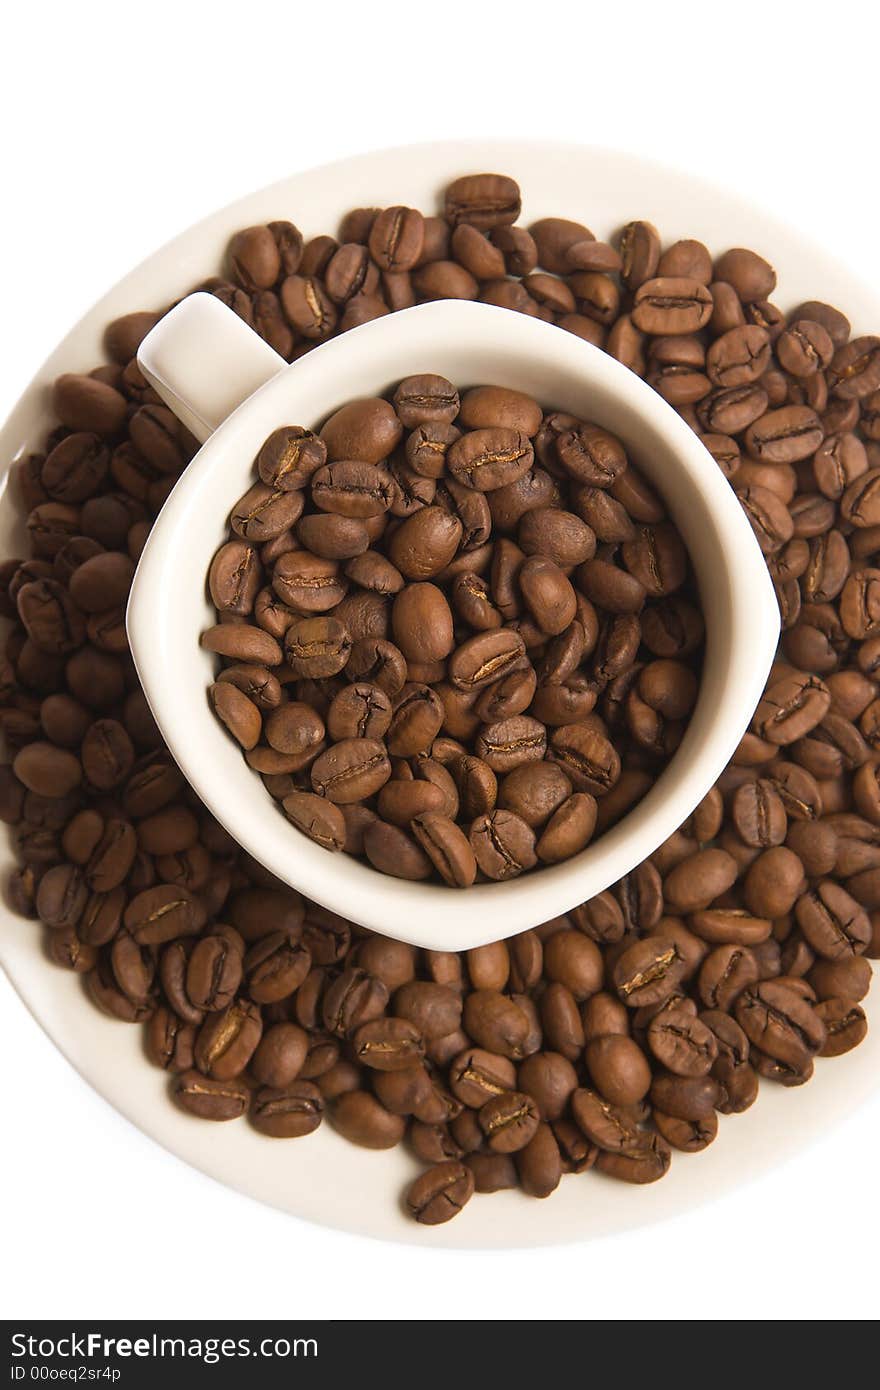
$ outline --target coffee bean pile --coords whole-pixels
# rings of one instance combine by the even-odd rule
[[[719,1117],[749,1107],[762,1080],[797,1086],[812,1076],[816,1057],[837,1057],[863,1040],[871,963],[880,953],[880,407],[880,337],[853,338],[843,313],[817,300],[784,314],[772,303],[776,274],[757,253],[740,249],[713,256],[694,240],[666,246],[650,223],[630,223],[610,247],[563,218],[518,227],[519,192],[510,178],[476,174],[450,186],[443,216],[359,209],[345,218],[339,236],[303,241],[289,222],[243,231],[231,244],[228,277],[206,284],[292,359],[327,334],[429,295],[465,293],[551,319],[604,347],[644,377],[684,415],[730,480],[767,556],[784,623],[781,651],[762,700],[730,767],[686,823],[645,863],[604,894],[511,940],[463,953],[425,952],[375,935],[301,899],[241,852],[184,785],[151,720],[126,649],[122,615],[133,565],[164,497],[196,446],[143,382],[132,357],[158,313],[133,313],[108,327],[108,365],[57,381],[47,449],[13,465],[14,483],[27,515],[30,556],[3,563],[0,606],[12,623],[0,669],[0,721],[13,762],[0,776],[0,813],[10,825],[20,865],[7,887],[15,910],[43,921],[49,956],[84,976],[94,1001],[112,1017],[145,1024],[149,1058],[169,1072],[172,1095],[187,1113],[217,1120],[246,1115],[262,1133],[294,1137],[328,1120],[351,1141],[380,1149],[406,1140],[427,1168],[407,1194],[412,1216],[428,1224],[452,1217],[473,1194],[512,1186],[546,1197],[565,1173],[588,1170],[636,1183],[665,1174],[672,1148],[694,1153],[715,1139]],[[669,625],[673,661],[693,638],[683,620]]]
[[[524,393],[491,385],[460,392],[444,377],[420,374],[400,382],[390,399],[366,398],[341,406],[316,434],[300,426],[281,427],[266,440],[255,461],[258,480],[231,510],[231,536],[213,558],[208,586],[220,620],[201,640],[229,662],[209,691],[213,708],[293,823],[324,848],[363,855],[376,869],[415,881],[435,875],[453,887],[514,877],[536,865],[557,863],[584,849],[597,827],[612,824],[652,783],[680,742],[697,693],[703,630],[682,538],[616,438],[594,424],[543,409]],[[677,633],[686,626],[694,639],[682,650]]]

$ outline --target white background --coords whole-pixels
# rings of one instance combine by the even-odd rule
[[[0,418],[6,414],[47,352],[102,291],[161,242],[224,202],[299,168],[400,141],[486,135],[562,137],[632,150],[719,177],[821,240],[867,279],[877,275],[877,11],[858,0],[836,4],[629,2],[620,6],[445,0],[444,4],[284,3],[35,3],[5,9],[0,114],[4,208],[0,221]],[[385,1246],[308,1226],[235,1196],[171,1158],[111,1111],[65,1064],[0,975],[0,1317],[242,1317],[273,1316],[571,1318],[871,1318],[876,1312],[874,1247],[880,1238],[876,1185],[880,1098],[772,1176],[676,1222],[590,1246],[506,1255],[439,1253]]]

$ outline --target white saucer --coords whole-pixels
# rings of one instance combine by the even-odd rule
[[[49,963],[42,951],[40,929],[0,907],[0,960],[28,1008],[83,1077],[145,1133],[208,1175],[269,1204],[311,1221],[362,1234],[438,1247],[513,1247],[563,1243],[607,1235],[677,1214],[736,1187],[786,1159],[846,1115],[880,1085],[880,1006],[867,1002],[872,1029],[862,1046],[844,1058],[818,1062],[813,1082],[792,1091],[765,1082],[758,1102],[745,1115],[721,1119],[721,1132],[712,1147],[697,1156],[675,1155],[670,1174],[658,1184],[639,1189],[591,1174],[566,1177],[553,1197],[542,1203],[513,1192],[474,1198],[462,1215],[444,1227],[422,1228],[403,1215],[398,1198],[418,1166],[403,1149],[377,1154],[349,1146],[327,1124],[307,1140],[277,1141],[260,1136],[243,1122],[216,1126],[186,1117],[165,1096],[167,1078],[144,1059],[140,1030],[105,1018],[85,999],[79,980]],[[685,236],[700,238],[716,253],[732,245],[752,246],[776,265],[780,285],[773,299],[783,310],[812,297],[835,303],[850,316],[856,333],[880,329],[880,297],[821,250],[805,242],[802,234],[701,179],[616,152],[561,144],[468,142],[391,149],[298,174],[222,209],[156,253],[101,299],[47,360],[0,433],[0,460],[41,444],[46,430],[47,387],[62,370],[88,370],[101,360],[102,329],[111,318],[132,309],[161,307],[217,269],[231,232],[257,222],[289,217],[308,235],[336,230],[340,216],[352,206],[404,203],[429,211],[437,206],[445,185],[460,173],[493,170],[517,177],[523,192],[523,224],[548,214],[577,218],[605,239],[628,219],[643,217],[656,223],[666,243]],[[6,496],[0,497],[0,556],[24,553],[20,520]],[[6,843],[0,847],[0,871],[5,879],[15,860]]]

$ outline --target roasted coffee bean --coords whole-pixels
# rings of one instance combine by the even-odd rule
[[[333,1125],[350,1142],[372,1149],[385,1149],[393,1147],[402,1140],[406,1127],[406,1120],[389,1112],[375,1097],[365,1090],[353,1090],[339,1096],[332,1106],[329,1113]]]
[[[385,822],[378,818],[366,828],[364,835],[364,848],[367,859],[377,869],[401,878],[416,881],[430,877],[432,870],[432,862],[413,838],[403,830]]]
[[[303,509],[303,499],[300,492],[275,490],[260,482],[254,485],[239,501],[232,510],[230,521],[231,528],[236,534],[252,544],[262,544],[280,535],[295,524]]]
[[[198,935],[205,921],[205,911],[198,899],[183,888],[168,884],[158,884],[131,897],[124,914],[125,927],[140,945],[156,946],[179,938]]]
[[[499,809],[477,817],[472,824],[469,837],[471,847],[479,867],[488,878],[496,880],[509,879],[534,866],[536,862],[534,833],[522,819],[514,813]]]
[[[196,1029],[190,1024],[186,1024],[170,1009],[160,1005],[146,1026],[145,1047],[148,1058],[155,1065],[175,1074],[193,1069],[193,1046]]]
[[[423,1173],[409,1187],[406,1200],[409,1212],[420,1224],[437,1225],[451,1219],[466,1205],[474,1191],[474,1176],[469,1167],[457,1160],[448,1160],[437,1164]]]
[[[261,568],[256,550],[241,539],[227,542],[216,554],[212,562],[208,580],[211,597],[218,611],[245,616],[252,611],[261,580]],[[105,557],[97,556],[98,561]]]
[[[599,1149],[589,1141],[572,1121],[564,1119],[553,1123],[551,1127],[558,1146],[564,1172],[585,1172],[595,1165]]]
[[[485,760],[462,753],[454,756],[451,763],[451,770],[458,791],[461,814],[466,820],[470,821],[494,809],[497,799],[497,778]]]
[[[80,870],[73,864],[60,864],[48,868],[42,877],[36,895],[36,906],[38,914],[47,926],[54,930],[76,929],[88,898],[88,889]]]
[[[473,430],[451,445],[447,453],[447,467],[455,480],[480,492],[488,492],[513,483],[530,469],[534,457],[533,448],[527,435],[518,430],[505,427]]]
[[[416,1027],[425,1039],[441,1038],[454,1032],[459,1026],[462,1006],[460,996],[451,988],[430,982],[413,981],[405,983],[395,994],[392,1003],[392,1009],[396,1016],[407,1020]]]
[[[314,275],[292,274],[283,281],[280,288],[280,297],[283,310],[290,323],[297,333],[308,339],[321,340],[329,336],[335,329],[337,322],[337,311],[319,280]]]
[[[156,999],[152,993],[144,1000],[133,1000],[118,986],[114,972],[111,954],[99,954],[97,965],[85,978],[87,987],[94,1002],[104,1012],[112,1017],[122,1021],[136,1023],[149,1021],[155,1011]]]
[[[576,244],[593,241],[592,234],[583,224],[562,218],[551,217],[542,219],[531,226],[529,232],[534,244],[538,261],[547,270],[557,274],[563,274],[569,268],[568,253],[571,247]]]
[[[848,483],[840,499],[840,512],[843,519],[857,529],[863,529],[875,526],[880,518],[880,468],[873,467],[856,475],[854,479]]]
[[[436,691],[424,684],[407,684],[395,700],[386,738],[388,750],[394,757],[403,758],[427,753],[443,725],[444,711],[442,702]]]
[[[165,807],[154,815],[146,817],[139,822],[137,832],[139,848],[148,854],[157,855],[175,854],[191,848],[198,838],[199,826],[194,813],[185,805]]]
[[[880,339],[873,336],[863,336],[850,341],[836,350],[829,369],[829,385],[834,394],[844,400],[859,399],[870,394],[880,387]]]
[[[614,985],[622,1001],[633,1009],[661,1002],[675,992],[685,972],[685,964],[679,945],[663,936],[648,936],[626,948],[616,961],[612,973]]]
[[[251,1060],[250,1069],[254,1077],[264,1087],[284,1088],[297,1078],[307,1055],[309,1044],[308,1034],[294,1023],[278,1022],[265,1031]]]
[[[714,280],[729,283],[735,290],[742,302],[746,304],[769,297],[776,285],[776,274],[766,261],[753,251],[741,248],[735,248],[726,252],[715,261]]]
[[[602,960],[597,945],[580,931],[565,929],[550,936],[544,943],[544,973],[550,980],[563,984],[579,1003],[598,991],[602,983]]]
[[[698,982],[701,999],[708,1008],[726,1010],[730,1008],[740,993],[759,979],[760,971],[757,955],[747,946],[728,941],[707,954],[700,968]]]
[[[571,784],[558,765],[542,761],[524,764],[507,775],[502,782],[499,797],[499,806],[517,814],[536,830],[547,822],[571,794]]]
[[[535,1135],[540,1121],[537,1107],[532,1097],[522,1092],[504,1091],[488,1100],[479,1111],[479,1122],[490,1150],[499,1153],[512,1153],[524,1148]]]
[[[837,997],[846,997],[858,1001],[865,997],[870,987],[872,977],[871,967],[862,955],[833,961],[818,959],[809,972],[810,983],[821,1000]]]
[[[574,793],[555,810],[544,827],[535,847],[537,856],[542,863],[550,864],[559,862],[580,852],[590,842],[597,823],[597,804],[593,797],[585,793]]]
[[[389,994],[386,986],[363,970],[358,968],[344,971],[333,982],[325,992],[322,1005],[322,1015],[325,1028],[342,1038],[351,1035],[363,1023],[380,1016],[387,1006]]]
[[[408,586],[395,596],[392,609],[392,627],[396,643],[406,661],[444,660],[454,646],[452,614],[445,596],[438,587],[430,583],[415,583]],[[357,679],[367,676],[369,672],[358,672]]]
[[[414,209],[403,207],[389,207],[378,213],[373,222],[369,235],[369,250],[373,260],[380,270],[398,272],[411,269],[418,261],[422,250],[424,234],[424,220],[421,213]]]
[[[277,281],[282,269],[280,252],[271,230],[266,226],[255,226],[242,230],[234,235],[228,247],[228,254],[233,273],[240,284],[247,290],[269,289]]]
[[[593,940],[602,944],[611,944],[621,940],[626,930],[623,912],[617,899],[610,892],[604,891],[572,910],[570,917],[576,928]]]
[[[821,323],[806,319],[798,319],[781,333],[776,343],[776,353],[781,367],[791,375],[798,378],[808,378],[829,366],[834,354],[834,343],[830,335]]]
[[[381,465],[351,461],[334,461],[318,469],[310,479],[311,498],[319,510],[350,518],[367,519],[384,514],[392,504],[394,493],[393,481],[388,470]]]
[[[311,706],[295,701],[291,701],[270,711],[264,722],[265,737],[270,746],[278,752],[295,756],[306,755],[320,748],[324,737],[325,729],[323,721]]]
[[[681,278],[662,277],[643,281],[636,289],[632,314],[633,323],[639,330],[654,334],[676,335],[696,332],[705,326],[711,315],[713,304],[711,295],[707,287],[698,281]]]
[[[243,963],[247,992],[257,1004],[271,1004],[290,997],[306,977],[312,963],[309,949],[300,942],[292,941],[283,932],[267,934],[248,950]]]
[[[318,1087],[307,1081],[294,1080],[282,1087],[264,1086],[255,1092],[251,1105],[250,1118],[254,1127],[264,1134],[279,1138],[300,1137],[312,1133],[321,1123],[324,1110],[324,1098]]]
[[[69,435],[53,448],[43,463],[40,472],[40,480],[48,496],[58,502],[75,504],[83,501],[97,492],[107,475],[111,457],[109,448],[96,434],[82,432]]]
[[[228,1120],[238,1118],[246,1112],[249,1102],[249,1092],[246,1084],[234,1079],[213,1079],[193,1069],[185,1071],[175,1077],[171,1094],[177,1105],[188,1113],[203,1119],[216,1120]]]
[[[520,567],[518,578],[521,592],[525,604],[541,632],[553,636],[563,632],[575,618],[577,610],[577,600],[574,588],[562,571],[554,562],[541,555],[531,555]]]
[[[567,320],[584,318],[588,321],[607,326],[614,322],[620,312],[621,298],[619,287],[611,276],[590,270],[577,270],[568,277],[568,287],[574,295],[576,307],[580,311],[578,315],[563,314]],[[565,308],[557,294],[556,299],[561,308]],[[542,284],[551,277],[542,277]]]
[[[459,413],[460,401],[457,389],[445,377],[429,374],[407,377],[395,388],[393,403],[398,416],[405,428],[409,429],[426,422],[450,423]]]
[[[260,713],[255,703],[235,685],[229,682],[218,682],[209,688],[209,699],[213,712],[236,741],[246,750],[254,748],[259,741],[262,728],[262,721]]]
[[[430,262],[412,272],[412,287],[420,298],[428,301],[446,298],[472,300],[477,298],[479,291],[479,283],[467,269],[456,262],[451,260],[442,259]]]
[[[814,453],[822,442],[823,432],[817,416],[807,406],[789,406],[775,411],[770,411],[750,426],[745,435],[746,447],[755,458],[764,463],[793,463]]]
[[[357,1029],[353,1038],[353,1052],[355,1060],[361,1064],[378,1071],[398,1071],[421,1059],[424,1054],[424,1039],[419,1029],[405,1018],[385,1018],[366,1022]]]
[[[685,1120],[668,1115],[654,1108],[653,1119],[661,1136],[673,1147],[688,1153],[701,1152],[718,1134],[718,1121],[714,1111],[700,1120]]]
[[[737,1001],[735,1008],[736,1018],[754,1047],[773,1060],[799,1071],[806,1067],[812,1055],[820,1050],[827,1038],[825,1026],[811,1003],[786,982],[770,980],[758,984],[743,993]]]
[[[530,1025],[528,1016],[518,1004],[508,997],[497,992],[483,990],[467,995],[464,1006],[463,1025],[466,1033],[482,1047],[507,1057],[516,1058],[523,1056]]]
[[[574,478],[576,482],[600,489],[609,488],[627,467],[627,458],[620,441],[594,424],[581,424],[560,434],[556,441],[556,451],[562,468]]]
[[[204,632],[200,644],[208,650],[236,661],[273,667],[280,665],[282,652],[279,643],[266,632],[257,627],[243,624],[221,624]]]
[[[675,911],[686,912],[696,912],[708,907],[717,898],[731,887],[737,877],[737,866],[732,857],[723,850],[711,848],[696,852],[675,867],[664,881],[664,896],[668,907]]]
[[[785,838],[787,827],[787,820],[783,800],[772,786],[762,778],[739,787],[733,799],[732,814],[735,827],[744,842],[757,848],[763,848],[782,843]]]
[[[521,668],[501,677],[482,691],[474,702],[473,711],[481,723],[493,725],[503,723],[520,714],[532,704],[537,688],[537,677],[533,667],[526,663]]]
[[[321,679],[338,674],[347,663],[352,647],[352,639],[345,625],[336,618],[316,617],[294,620],[287,629],[284,640],[285,657],[289,667],[297,676]]]
[[[644,1052],[631,1038],[618,1034],[603,1034],[591,1038],[587,1043],[584,1055],[589,1074],[597,1091],[604,1100],[615,1106],[627,1107],[638,1104],[648,1093],[651,1083],[651,1069]]]
[[[330,462],[355,459],[368,464],[380,464],[388,457],[399,442],[402,434],[401,424],[392,406],[387,402],[378,398],[365,398],[340,407],[323,425],[320,436],[326,446]]]
[[[867,1034],[867,1020],[861,1006],[848,998],[832,998],[817,1004],[816,1011],[826,1029],[826,1040],[818,1054],[826,1058],[841,1055],[859,1044]]]
[[[312,786],[317,793],[335,804],[355,802],[371,795],[384,785],[392,773],[385,745],[374,739],[353,739],[342,740],[320,755],[312,765],[310,774]]]
[[[366,552],[369,546],[369,533],[364,521],[334,512],[306,515],[297,523],[296,532],[299,542],[313,553],[321,557],[337,560],[349,560]]]
[[[448,664],[449,678],[457,688],[468,691],[480,689],[504,676],[521,664],[526,649],[520,635],[508,629],[501,629],[477,634],[469,639],[454,651]]]
[[[453,1093],[464,1105],[478,1110],[490,1099],[513,1089],[516,1081],[516,1072],[512,1062],[504,1055],[478,1048],[469,1048],[455,1057],[450,1064],[449,1083]],[[478,1020],[488,1028],[500,1025],[490,1023],[486,1017],[485,1003],[480,1009]],[[510,1036],[510,1024],[505,1029],[505,1036]]]
[[[39,651],[61,656],[78,648],[85,638],[85,621],[64,586],[55,580],[37,580],[19,588],[17,599],[18,614],[28,636]]]
[[[161,315],[148,311],[135,311],[119,317],[107,325],[104,335],[104,345],[112,360],[124,366],[135,356],[142,340],[158,321]]]
[[[210,1013],[199,1029],[195,1040],[194,1051],[196,1066],[204,1075],[220,1081],[227,1081],[240,1075],[246,1068],[260,1040],[262,1029],[262,1020],[258,1005],[238,998],[223,1011]]]
[[[871,938],[870,924],[863,908],[842,886],[830,880],[823,880],[802,895],[795,905],[795,914],[800,927],[813,950],[824,958],[836,960],[859,954],[864,950]]]
[[[537,720],[523,714],[499,722],[485,725],[481,728],[475,743],[475,753],[495,774],[505,774],[522,765],[541,760],[547,750],[546,743],[547,739],[546,728]]]
[[[584,1044],[584,1029],[573,993],[563,984],[551,983],[541,996],[541,1020],[546,1042],[571,1061],[576,1061]]]
[[[619,756],[613,745],[599,733],[586,725],[571,724],[554,729],[547,754],[548,758],[560,766],[575,790],[589,793],[595,797],[601,797],[611,790],[619,778],[621,766]]]
[[[648,1045],[655,1058],[669,1071],[684,1077],[698,1077],[706,1075],[711,1069],[718,1054],[717,1042],[713,1033],[705,1023],[673,1005],[657,1014],[649,1026],[647,1034]]]
[[[440,478],[446,469],[446,456],[450,447],[460,436],[461,430],[439,418],[431,418],[414,425],[405,445],[406,459],[410,469],[416,474],[426,479]],[[402,492],[402,474],[396,473],[398,485]]]
[[[313,476],[325,463],[327,454],[325,442],[313,433],[298,426],[283,426],[272,433],[263,444],[255,461],[260,478],[265,485],[277,491],[296,491],[308,486]]]
[[[445,195],[445,210],[447,220],[454,226],[464,223],[486,230],[508,225],[516,221],[520,211],[521,200],[518,186],[514,180],[506,176],[495,174],[474,174],[459,177],[447,187]]]
[[[517,429],[529,437],[536,436],[542,422],[542,411],[538,402],[524,393],[508,388],[496,386],[473,387],[463,395],[458,416],[459,424],[468,429],[478,429],[504,427]]]
[[[657,229],[649,222],[643,220],[631,221],[624,227],[620,237],[619,250],[622,278],[630,290],[637,290],[639,286],[656,274],[661,254],[661,240]]]
[[[640,1143],[640,1132],[627,1110],[605,1100],[596,1092],[586,1088],[578,1088],[571,1097],[571,1112],[576,1123],[587,1138],[600,1149],[607,1152],[626,1152],[634,1149]]]
[[[432,1099],[435,1094],[430,1074],[423,1064],[415,1063],[408,1067],[394,1072],[376,1072],[373,1083],[377,1096],[384,1106],[394,1114],[414,1116],[418,1113],[432,1112]],[[443,1123],[442,1119],[431,1122]]]
[[[466,887],[473,883],[476,876],[477,865],[474,852],[465,835],[452,819],[433,811],[422,811],[411,820],[411,830],[413,837],[446,883],[456,887]]]
[[[288,818],[299,830],[324,848],[333,851],[343,850],[346,842],[346,826],[341,809],[324,796],[300,791],[292,791],[282,799],[283,810]]]
[[[368,681],[378,686],[392,698],[402,690],[406,681],[407,671],[406,661],[400,649],[390,642],[381,638],[364,637],[354,641],[345,672],[346,677],[353,682]]]
[[[569,1099],[577,1087],[577,1074],[571,1062],[557,1052],[537,1052],[524,1060],[518,1069],[517,1077],[519,1088],[534,1100],[542,1121],[552,1121],[561,1118],[566,1111]]]
[[[198,1010],[213,1011],[226,1009],[237,993],[242,977],[242,952],[223,936],[205,936],[197,942],[189,959],[186,978],[186,993],[193,1006]]]
[[[563,1160],[559,1144],[550,1125],[541,1124],[529,1142],[517,1153],[516,1168],[522,1190],[528,1195],[539,1198],[548,1197],[557,1188],[563,1172]]]
[[[69,373],[61,376],[54,383],[52,399],[53,408],[59,420],[71,431],[93,432],[103,437],[115,435],[122,427],[125,421],[127,408],[125,398],[111,386],[90,376]]]
[[[696,1123],[709,1119],[712,1115],[717,1101],[721,1099],[721,1086],[712,1076],[691,1076],[662,1073],[655,1076],[651,1089],[651,1101],[655,1108],[676,1119]]]
[[[706,355],[706,365],[707,373],[713,385],[722,388],[739,387],[760,380],[770,363],[771,347],[767,333],[759,327],[751,325],[736,327],[716,338]]]

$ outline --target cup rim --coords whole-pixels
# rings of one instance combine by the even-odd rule
[[[604,351],[545,322],[493,306],[465,301],[440,301],[412,307],[358,327],[324,343],[277,374],[238,407],[205,442],[172,491],[150,533],[133,582],[126,617],[132,657],[148,701],[170,751],[209,810],[253,857],[284,881],[326,907],[382,933],[432,948],[462,949],[505,937],[570,909],[616,881],[649,856],[686,819],[728,763],[758,701],[776,650],[780,622],[771,580],[750,527],[731,488],[687,424],[647,384]],[[167,573],[170,554],[184,555],[183,521],[200,499],[208,498],[211,515],[225,518],[230,500],[220,488],[222,514],[213,502],[212,478],[258,418],[264,419],[259,440],[284,420],[290,390],[316,397],[310,418],[323,419],[339,404],[328,385],[341,358],[381,359],[382,350],[400,352],[427,321],[439,342],[485,343],[486,350],[556,361],[569,373],[576,371],[586,388],[600,380],[661,439],[680,464],[718,535],[717,579],[747,660],[735,703],[719,689],[720,703],[700,748],[690,749],[694,718],[682,745],[652,788],[618,823],[569,860],[505,882],[478,884],[458,893],[445,885],[395,879],[347,855],[330,856],[290,825],[210,711],[206,697],[179,705],[163,673],[162,643],[181,621]],[[256,786],[263,804],[257,819],[244,825],[240,807],[251,800],[244,788]],[[708,632],[698,710],[704,698],[713,635]],[[195,747],[205,737],[214,751],[208,760]],[[237,771],[221,752],[218,740],[235,754]],[[200,575],[189,575],[203,589],[207,564]],[[376,379],[376,393],[388,384]]]

